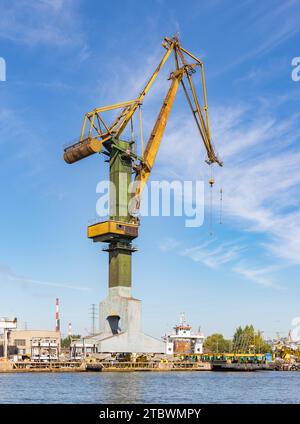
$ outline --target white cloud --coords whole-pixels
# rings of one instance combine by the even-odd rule
[[[165,238],[167,239],[162,240],[159,245],[160,250],[164,252],[167,252],[176,248],[180,246],[181,244],[180,242],[172,238]]]
[[[219,269],[228,264],[229,268],[235,273],[250,281],[268,288],[280,289],[284,288],[275,281],[273,274],[285,267],[282,264],[278,265],[270,265],[262,267],[251,265],[242,259],[244,254],[247,250],[247,246],[240,242],[240,240],[234,240],[230,242],[226,242],[220,243],[217,238],[213,238],[204,242],[199,245],[191,247],[184,247],[182,243],[172,238],[166,238],[160,242],[159,248],[163,253],[172,251],[178,255],[190,258],[193,261],[201,264],[209,268],[215,269]]]
[[[172,238],[166,238],[160,242],[159,247],[162,252],[175,251],[178,255],[190,258],[195,262],[201,263],[210,268],[218,268],[239,258],[241,253],[245,248],[239,241],[225,242],[221,244],[214,238],[205,241],[199,245],[190,247],[186,247],[179,241]]]
[[[87,46],[81,25],[80,14],[76,11],[78,1],[74,0],[47,0],[37,1],[33,0],[13,2],[6,0],[2,0],[0,20],[0,38],[28,46],[34,46],[47,44],[59,47],[74,46],[78,49],[78,56],[82,55],[83,60],[87,55]]]
[[[86,291],[91,289],[88,287],[83,287],[74,285],[67,283],[67,284],[37,280],[25,277],[17,274],[9,267],[5,265],[0,265],[0,276],[3,281],[8,280],[12,282],[24,285],[30,284],[29,285],[47,286],[52,287],[63,289],[69,289],[73,290]]]
[[[195,262],[199,262],[211,268],[216,268],[233,261],[238,258],[243,249],[243,246],[235,245],[232,243],[221,243],[223,244],[214,243],[217,245],[211,248],[207,248],[209,242],[201,245],[190,248],[185,248],[181,253],[182,256],[186,256],[190,258]]]
[[[233,108],[218,108],[213,111],[212,127],[214,131],[215,139],[220,151],[220,157],[225,159],[224,168],[220,169],[215,168],[216,174],[216,190],[222,185],[223,193],[223,209],[225,214],[248,231],[263,233],[266,237],[264,247],[271,253],[300,264],[300,257],[298,253],[300,249],[300,215],[298,211],[300,204],[298,193],[300,186],[300,152],[296,149],[300,138],[299,117],[298,113],[284,119],[278,119],[274,113],[269,113],[262,109],[257,113],[253,107],[239,107]],[[186,116],[184,120],[180,117],[175,119],[177,123],[168,132],[160,153],[159,160],[160,167],[159,172],[165,177],[165,170],[169,170],[169,174],[180,176],[183,180],[203,176],[203,168],[199,168],[203,155],[203,146],[199,146],[199,138],[191,127],[193,121]],[[183,126],[177,122],[184,122]]]
[[[288,98],[279,100],[273,97],[275,108],[269,108],[269,102],[260,102],[260,106],[250,104],[231,107],[218,107],[211,110],[213,136],[224,163],[224,168],[215,168],[215,180],[214,209],[219,208],[218,190],[221,186],[223,190],[223,221],[250,236],[254,233],[259,237],[251,238],[257,253],[257,263],[252,266],[235,266],[240,254],[238,246],[225,251],[222,241],[219,248],[209,246],[208,250],[202,246],[185,249],[185,255],[212,268],[229,262],[234,271],[251,281],[270,287],[278,287],[273,275],[275,261],[279,267],[285,267],[293,264],[300,265],[300,200],[299,196],[300,184],[300,154],[298,146],[300,138],[299,119],[299,112],[281,117],[278,106],[286,106],[283,101],[287,102]],[[209,171],[202,165],[204,148],[200,144],[199,137],[193,127],[192,117],[178,115],[172,118],[172,124],[169,128],[162,146],[158,161],[159,167],[154,171],[164,178],[177,176],[182,179],[209,178]],[[272,265],[260,266],[261,262]]]
[[[281,267],[275,266],[270,266],[259,268],[253,268],[243,263],[241,263],[233,268],[233,271],[237,273],[242,275],[246,279],[266,287],[280,289],[282,288],[276,283],[271,275]]]

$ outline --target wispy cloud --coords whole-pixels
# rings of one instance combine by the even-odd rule
[[[233,271],[241,275],[248,280],[266,287],[269,287],[279,289],[283,288],[275,282],[272,274],[281,268],[277,266],[270,266],[258,268],[252,268],[248,265],[242,262],[233,268]]]
[[[166,238],[160,242],[159,247],[162,252],[168,252],[172,251],[181,256],[187,257],[191,259],[195,262],[201,263],[210,268],[217,268],[231,262],[240,257],[240,255],[245,248],[240,242],[236,241],[230,242],[218,243],[216,239],[212,239],[205,241],[199,245],[188,247],[184,246],[183,243],[172,238]]]
[[[298,194],[300,186],[300,154],[297,148],[300,139],[299,114],[295,113],[285,118],[279,119],[276,113],[263,107],[257,110],[248,103],[248,107],[238,106],[233,108],[219,107],[212,111],[212,126],[214,135],[219,147],[220,155],[225,162],[224,169],[216,169],[216,189],[222,185],[224,197],[223,204],[224,213],[238,225],[244,227],[247,231],[261,233],[265,236],[265,240],[261,242],[261,246],[281,258],[300,264],[300,258],[298,253],[300,249],[300,215],[299,211],[300,201]],[[177,125],[169,131],[162,147],[159,159],[160,168],[159,172],[165,177],[165,169],[172,169],[173,173],[184,179],[199,177],[204,173],[203,168],[199,167],[201,159],[201,147],[193,140],[198,138],[190,124],[183,125],[185,135],[184,144],[182,140],[182,126]],[[190,122],[187,116],[185,121]]]
[[[88,56],[88,49],[82,29],[80,19],[80,15],[77,11],[78,0],[42,0],[38,1],[32,0],[13,2],[6,0],[2,0],[0,20],[0,38],[28,46],[49,45],[60,47],[76,46],[83,60]]]
[[[272,265],[261,267],[249,265],[243,258],[244,254],[247,250],[247,246],[243,244],[240,240],[234,240],[230,242],[226,242],[220,243],[216,238],[206,241],[199,245],[190,247],[185,247],[183,243],[171,238],[166,238],[160,242],[159,248],[163,253],[172,252],[178,255],[190,258],[193,261],[201,264],[209,268],[216,269],[222,269],[226,264],[230,270],[247,280],[268,288],[281,289],[283,287],[279,285],[274,278],[274,273],[282,269],[283,265]]]
[[[243,246],[236,245],[233,243],[226,243],[218,244],[214,247],[208,248],[208,243],[204,243],[204,244],[197,246],[189,248],[185,248],[181,253],[181,255],[191,258],[194,262],[199,262],[211,268],[217,268],[223,265],[231,262],[238,258],[244,248]]]
[[[47,286],[62,289],[68,289],[72,290],[87,291],[91,289],[88,287],[84,287],[73,285],[68,283],[66,284],[32,279],[18,274],[13,271],[9,266],[4,265],[0,265],[0,277],[4,280],[8,280],[15,283],[25,285],[30,285]]]
[[[248,32],[250,34],[255,34],[255,36],[251,35],[251,45],[256,40],[256,46],[245,49],[245,53],[240,54],[237,59],[233,60],[225,66],[219,68],[213,75],[219,75],[230,70],[234,67],[240,64],[260,55],[268,53],[298,33],[300,29],[299,24],[299,3],[294,0],[287,0],[284,2],[278,2],[275,5],[273,1],[266,2],[262,2],[258,5],[255,1],[253,9],[250,13]],[[245,2],[245,6],[249,7],[249,2]]]
[[[300,116],[298,112],[283,116],[279,112],[289,99],[279,99],[273,97],[273,107],[262,99],[253,106],[250,102],[232,107],[218,107],[211,110],[213,135],[219,148],[221,157],[225,163],[223,169],[215,168],[215,190],[223,189],[223,209],[224,221],[253,238],[258,256],[257,262],[251,265],[239,264],[240,254],[239,247],[225,248],[222,241],[218,247],[211,245],[207,246],[203,245],[185,249],[185,255],[208,266],[213,267],[228,263],[232,270],[250,281],[270,287],[279,287],[273,275],[275,271],[273,264],[276,260],[280,268],[292,265],[300,265],[300,200],[299,196],[300,184],[300,154],[298,146],[300,138],[299,120]],[[202,147],[196,142],[199,138],[191,125],[191,120],[186,116],[173,118],[174,126],[169,127],[158,161],[160,166],[157,172],[165,178],[167,174],[184,179],[203,178],[208,179],[208,174],[200,164]],[[214,194],[214,207],[219,209],[218,196]],[[268,265],[260,266],[261,261]],[[177,123],[184,122],[183,126]],[[256,235],[254,240],[252,234]]]
[[[272,79],[273,80],[280,76],[280,74],[285,73],[290,66],[290,60],[286,58],[276,58],[277,59],[272,58],[264,62],[263,66],[259,66],[255,64],[252,64],[249,70],[243,75],[237,78],[234,82],[234,84],[238,84],[242,83],[249,84],[249,83],[254,86],[264,83],[264,84]]]
[[[299,228],[300,216],[299,209],[300,203],[298,194],[300,186],[300,171],[299,166],[300,154],[296,147],[300,137],[300,132],[298,128],[299,114],[295,114],[288,118],[279,120],[275,116],[269,117],[262,112],[265,117],[265,123],[259,118],[253,119],[249,126],[243,123],[245,116],[235,124],[235,128],[224,134],[218,139],[228,142],[224,147],[224,154],[227,164],[220,176],[225,192],[224,210],[232,217],[245,222],[247,231],[262,233],[266,238],[262,245],[269,253],[274,254],[279,258],[295,263],[300,264],[300,259],[298,253],[300,249],[300,233]],[[241,132],[244,128],[244,136]]]

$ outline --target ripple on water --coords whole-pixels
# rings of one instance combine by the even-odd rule
[[[136,373],[44,373],[0,374],[0,403],[161,403],[285,403],[300,403],[300,372],[264,372],[232,373],[196,372],[182,372],[160,373],[138,372]]]

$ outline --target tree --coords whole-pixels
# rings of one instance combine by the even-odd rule
[[[258,330],[256,332],[253,325],[245,325],[244,329],[240,326],[237,328],[233,337],[233,351],[237,353],[265,353],[271,351],[271,346],[266,343],[263,338],[262,332]]]
[[[209,353],[225,353],[230,351],[230,345],[231,345],[230,341],[225,339],[223,335],[218,333],[215,333],[206,338],[205,342],[204,343],[204,349]]]
[[[82,337],[79,335],[71,335],[73,336],[68,336],[64,338],[61,339],[61,348],[69,348],[71,344],[72,341],[74,341],[74,339],[79,339]]]

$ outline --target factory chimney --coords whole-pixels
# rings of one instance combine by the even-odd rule
[[[72,335],[72,326],[71,322],[69,322],[68,327],[68,336],[71,337]]]
[[[55,330],[56,332],[60,332],[60,327],[59,310],[59,298],[56,298],[56,325]]]

